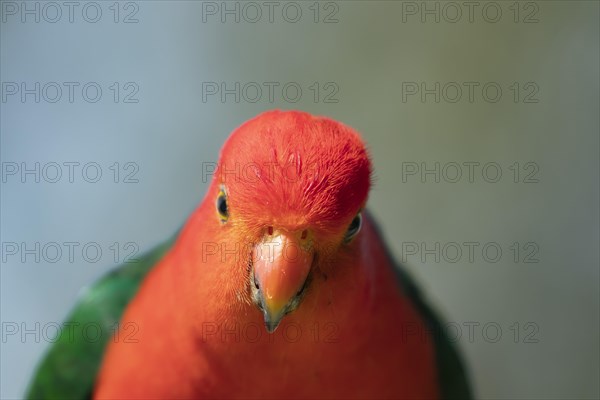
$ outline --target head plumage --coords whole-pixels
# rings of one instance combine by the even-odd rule
[[[235,130],[223,148],[216,175],[219,184],[225,188],[230,206],[239,220],[250,223],[260,217],[260,223],[274,223],[294,225],[308,225],[327,229],[351,218],[366,201],[370,187],[371,165],[367,151],[358,133],[348,126],[328,118],[314,116],[300,111],[268,111],[250,120]]]

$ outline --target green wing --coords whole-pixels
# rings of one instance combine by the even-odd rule
[[[106,344],[110,340],[126,306],[136,293],[140,284],[148,272],[163,256],[174,242],[175,236],[168,241],[158,246],[138,258],[136,262],[124,264],[109,273],[86,291],[67,319],[61,333],[40,364],[30,385],[26,398],[31,399],[82,399],[91,397],[95,379],[98,372]]]
[[[473,398],[464,365],[455,347],[446,334],[439,319],[436,314],[427,304],[423,298],[419,289],[406,271],[401,266],[397,265],[395,271],[399,282],[403,290],[412,301],[417,310],[423,318],[433,336],[435,349],[441,399],[447,399],[468,400]],[[378,233],[383,237],[373,217],[369,213],[369,217]],[[390,251],[386,248],[387,254],[390,260],[394,259]]]

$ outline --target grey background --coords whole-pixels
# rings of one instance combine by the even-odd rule
[[[82,289],[116,264],[109,246],[133,242],[145,251],[174,232],[202,199],[207,183],[202,178],[203,163],[216,162],[222,142],[237,125],[260,112],[272,108],[299,109],[336,118],[358,129],[368,143],[376,170],[376,181],[369,203],[398,259],[406,258],[406,265],[447,320],[462,329],[458,344],[464,352],[478,398],[599,398],[599,192],[599,3],[594,1],[542,1],[519,5],[519,23],[513,22],[512,2],[497,2],[503,13],[498,23],[487,22],[482,16],[483,1],[475,11],[473,23],[468,21],[467,8],[457,23],[405,14],[403,2],[359,1],[320,4],[319,24],[313,21],[312,2],[297,2],[303,13],[296,24],[283,19],[281,2],[271,23],[265,14],[255,23],[207,15],[204,23],[201,2],[138,1],[137,23],[121,23],[124,16],[135,9],[120,3],[119,23],[113,22],[112,2],[99,2],[103,15],[96,24],[82,19],[83,1],[69,23],[66,7],[60,20],[54,23],[3,13],[0,44],[1,82],[80,82],[72,104],[65,90],[57,103],[10,96],[1,104],[1,162],[33,163],[96,162],[102,167],[103,177],[97,184],[84,181],[79,168],[72,184],[65,174],[57,184],[9,175],[1,191],[1,241],[5,243],[96,242],[104,252],[98,263],[85,262],[79,246],[72,263],[64,253],[56,263],[4,254],[1,270],[1,317],[4,334],[12,322],[35,330],[35,324],[61,323]],[[21,398],[32,372],[49,343],[30,334],[6,336],[1,345],[0,398]],[[298,103],[287,102],[279,91],[272,103],[264,96],[256,103],[213,96],[202,102],[202,82],[261,82],[298,83],[304,91]],[[403,162],[460,163],[472,161],[499,163],[504,174],[496,184],[484,181],[479,168],[471,184],[465,176],[457,183],[414,176],[402,179]],[[401,82],[456,83],[480,82],[473,103],[464,97],[455,103],[411,96],[403,103]],[[456,263],[444,258],[405,256],[406,244],[480,242],[472,263],[464,253]],[[112,163],[136,162],[138,183],[112,183]],[[537,103],[513,102],[510,84],[535,82]],[[325,103],[323,92],[316,103],[309,86],[315,82],[337,84],[336,103]],[[97,82],[104,91],[96,104],[83,100],[80,88],[87,82]],[[484,100],[480,88],[487,82],[497,82],[504,91],[496,104]],[[494,263],[482,258],[481,247],[491,241],[502,248],[502,259]],[[138,103],[122,103],[125,82],[136,82]],[[526,162],[536,163],[538,183],[523,183]],[[525,263],[523,246],[532,241],[537,246],[536,263]],[[510,164],[520,162],[520,183],[514,183]],[[115,103],[109,85],[120,82],[120,101]],[[516,241],[522,249],[516,263],[510,246]],[[535,6],[537,23],[522,23]],[[324,15],[333,10],[337,23],[323,23]],[[470,341],[468,323],[478,323]],[[493,344],[497,325],[503,332]],[[517,343],[514,323],[519,323]]]

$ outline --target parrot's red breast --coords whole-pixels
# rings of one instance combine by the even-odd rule
[[[298,112],[271,111],[258,116],[238,128],[227,141],[205,199],[188,220],[173,248],[147,277],[122,317],[122,324],[133,323],[137,330],[132,342],[121,337],[108,345],[95,390],[95,398],[435,398],[439,396],[432,341],[428,335],[414,333],[427,331],[421,318],[398,284],[392,264],[370,219],[364,211],[370,186],[371,164],[362,140],[351,128],[332,120]]]

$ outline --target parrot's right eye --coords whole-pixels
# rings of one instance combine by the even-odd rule
[[[362,214],[360,211],[354,218],[351,223],[346,233],[344,238],[344,242],[347,243],[349,242],[357,235],[361,228],[362,224]]]
[[[223,188],[221,188],[218,195],[216,204],[217,208],[217,211],[222,222],[226,222],[229,217],[229,215],[226,196],[225,192]]]

